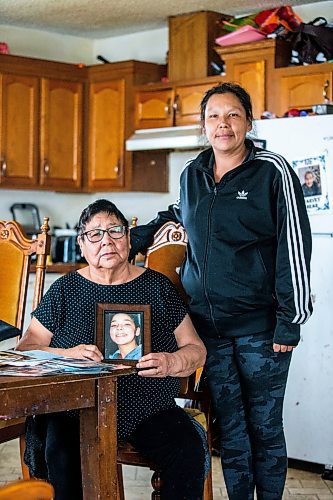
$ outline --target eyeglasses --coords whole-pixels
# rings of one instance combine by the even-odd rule
[[[97,243],[103,239],[105,233],[107,233],[111,239],[119,239],[123,237],[126,233],[127,231],[127,227],[125,226],[120,225],[118,226],[111,226],[110,228],[106,229],[95,229],[82,233],[81,232],[81,236],[87,236],[88,241],[93,243]]]

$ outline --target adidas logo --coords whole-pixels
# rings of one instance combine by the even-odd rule
[[[248,192],[245,192],[244,190],[242,191],[238,191],[238,197],[237,195],[236,199],[242,199],[247,200],[247,198]]]

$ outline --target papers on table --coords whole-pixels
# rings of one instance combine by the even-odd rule
[[[48,375],[52,375],[60,373],[58,369],[50,367],[43,365],[38,366],[22,367],[12,367],[14,366],[0,368],[0,376],[34,376],[36,377]]]
[[[57,355],[49,352],[36,350],[28,351],[21,351],[9,350],[7,351],[0,351],[0,376],[42,376],[52,374],[70,373],[81,374],[96,374],[116,370],[124,367],[124,365],[104,363],[87,360],[66,357]]]
[[[24,357],[22,354],[14,352],[15,351],[9,350],[7,351],[0,351],[0,366],[4,364],[8,365],[7,364],[14,361],[18,361],[24,359]]]
[[[55,358],[51,361],[59,366],[63,366],[67,368],[69,367],[80,368],[93,368],[100,367],[101,363],[92,361],[90,360],[86,360],[74,358],[60,357],[62,358]]]

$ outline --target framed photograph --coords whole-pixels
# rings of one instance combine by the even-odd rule
[[[321,214],[330,209],[329,186],[327,175],[328,165],[327,156],[325,152],[324,153],[315,157],[308,157],[293,161],[292,164],[299,178],[301,184],[306,207],[309,214]]]
[[[97,303],[96,308],[96,322],[95,343],[104,356],[104,362],[128,364],[135,365],[142,355],[147,354],[151,351],[151,316],[150,305],[116,304]]]

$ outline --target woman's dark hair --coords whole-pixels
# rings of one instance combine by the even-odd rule
[[[78,234],[81,235],[85,230],[87,224],[95,215],[103,212],[109,215],[114,215],[121,223],[121,224],[127,228],[129,227],[128,221],[122,213],[116,206],[116,205],[108,200],[104,199],[100,199],[95,201],[86,207],[81,213],[77,228],[78,230]]]
[[[208,101],[210,97],[216,94],[221,94],[232,93],[238,98],[244,109],[246,114],[246,118],[252,122],[253,118],[253,115],[251,98],[247,91],[239,85],[231,82],[227,82],[213,87],[207,91],[202,100],[200,105],[201,115],[201,122],[204,123],[206,106]]]

